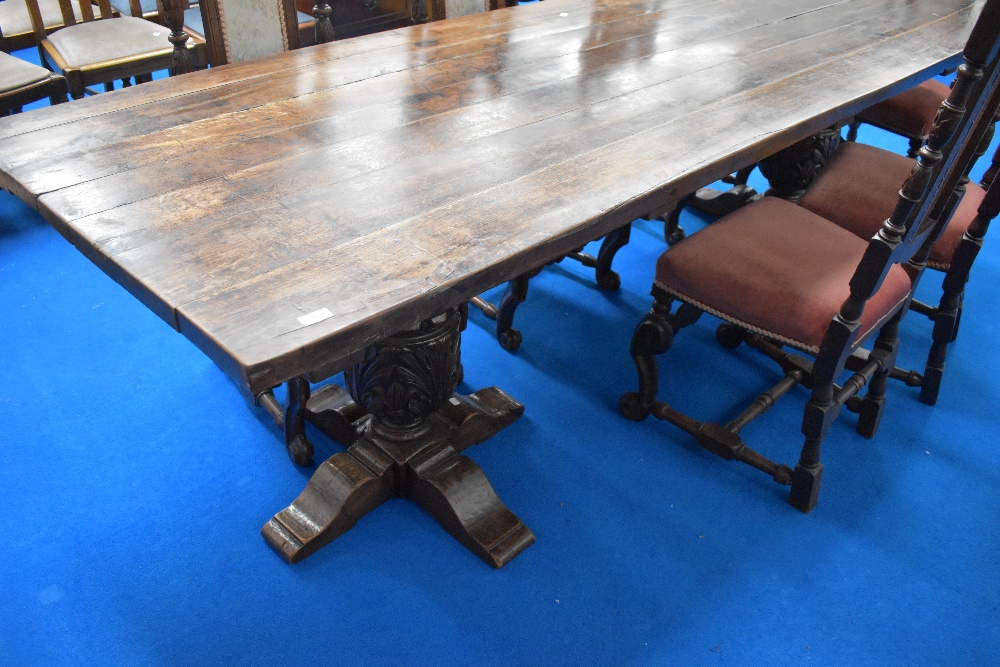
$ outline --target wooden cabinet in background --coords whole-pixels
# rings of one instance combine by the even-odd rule
[[[333,11],[331,17],[334,28],[335,39],[342,39],[411,25],[415,22],[411,16],[410,0],[333,0],[330,4]],[[311,15],[315,4],[312,0],[295,0],[296,10]]]

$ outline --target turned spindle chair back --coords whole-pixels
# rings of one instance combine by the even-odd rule
[[[791,486],[789,503],[806,513],[817,503],[822,476],[820,445],[843,406],[859,414],[858,430],[865,436],[875,435],[884,408],[886,384],[897,355],[899,323],[908,307],[932,247],[960,199],[973,159],[988,135],[1000,100],[997,83],[1000,76],[1000,0],[987,0],[964,51],[965,62],[908,179],[902,186],[894,211],[868,243],[830,221],[784,199],[769,196],[743,207],[667,250],[658,261],[652,311],[639,323],[632,340],[632,353],[639,376],[639,391],[622,396],[621,409],[627,418],[638,420],[652,414],[691,433],[703,448],[723,458],[744,462],[771,475],[777,482]],[[731,348],[745,342],[779,362],[786,376],[731,422],[725,425],[698,421],[657,400],[659,377],[656,356],[670,349],[674,333],[696,321],[706,311],[725,319],[718,340]],[[748,446],[739,435],[744,426],[770,408],[776,399],[801,383],[812,389],[801,426],[806,440],[794,470],[773,461]],[[784,349],[785,345],[814,355],[814,362]],[[870,352],[860,347],[874,337]],[[671,313],[673,300],[682,304]]]

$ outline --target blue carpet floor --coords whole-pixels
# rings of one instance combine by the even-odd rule
[[[524,417],[490,441],[469,450],[512,510],[534,531],[538,541],[501,571],[493,570],[466,551],[411,502],[392,500],[361,520],[352,531],[299,565],[287,566],[257,534],[262,524],[296,497],[312,472],[289,463],[280,437],[266,416],[250,408],[214,364],[88,262],[25,205],[0,192],[0,590],[0,665],[795,665],[999,665],[1000,465],[997,452],[998,360],[995,286],[1000,284],[1000,252],[990,238],[974,270],[960,339],[953,345],[939,406],[922,406],[913,390],[894,383],[880,437],[870,442],[853,433],[854,417],[845,413],[826,441],[824,490],[818,509],[806,517],[785,504],[786,491],[755,470],[713,458],[673,427],[653,420],[633,424],[618,416],[617,398],[636,384],[628,348],[632,329],[648,306],[654,260],[664,247],[660,225],[640,221],[617,262],[624,284],[615,294],[597,291],[587,270],[566,261],[542,272],[517,316],[525,344],[513,356],[497,347],[486,319],[473,312],[463,348],[467,390],[497,384],[526,405]],[[730,353],[714,344],[712,319],[682,332],[664,363],[663,392],[682,409],[716,418],[766,385],[774,369],[745,349]],[[747,439],[785,463],[796,460],[805,390],[799,390],[747,430]],[[904,322],[904,363],[921,364],[929,331],[927,320],[913,315]],[[339,449],[312,431],[318,462]],[[897,140],[869,129],[861,139],[899,148]],[[921,291],[933,297],[941,277],[928,273]],[[686,215],[689,232],[701,223]]]

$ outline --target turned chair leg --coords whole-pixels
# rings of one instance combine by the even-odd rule
[[[883,357],[881,366],[872,377],[864,397],[860,402],[859,411],[859,418],[856,429],[859,434],[867,438],[872,438],[878,430],[884,409],[885,403],[885,397],[889,376],[894,367],[898,349],[899,338],[898,334],[902,310],[888,322],[880,330],[874,345],[873,354],[879,354]]]
[[[964,290],[957,290],[946,277],[941,300],[935,314],[931,345],[924,371],[920,394],[920,401],[928,405],[935,405],[938,398],[946,361],[948,345],[956,339],[961,301]]]
[[[820,449],[822,437],[817,438],[807,438],[802,450],[799,462],[795,466],[792,477],[792,485],[788,501],[792,506],[804,513],[810,513],[817,503],[822,480],[823,466],[820,460]]]
[[[806,438],[799,458],[792,475],[792,485],[788,500],[789,504],[804,513],[809,513],[817,504],[822,480],[823,468],[821,461],[821,444],[839,412],[840,406],[833,401],[833,383],[831,377],[813,377],[814,387],[803,417],[802,431]]]

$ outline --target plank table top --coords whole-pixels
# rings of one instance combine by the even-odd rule
[[[96,264],[212,358],[250,396],[325,365],[343,362],[366,347],[548,261],[957,63],[979,9],[974,0],[550,0],[352,39],[156,82],[0,120],[0,185],[31,205]]]

